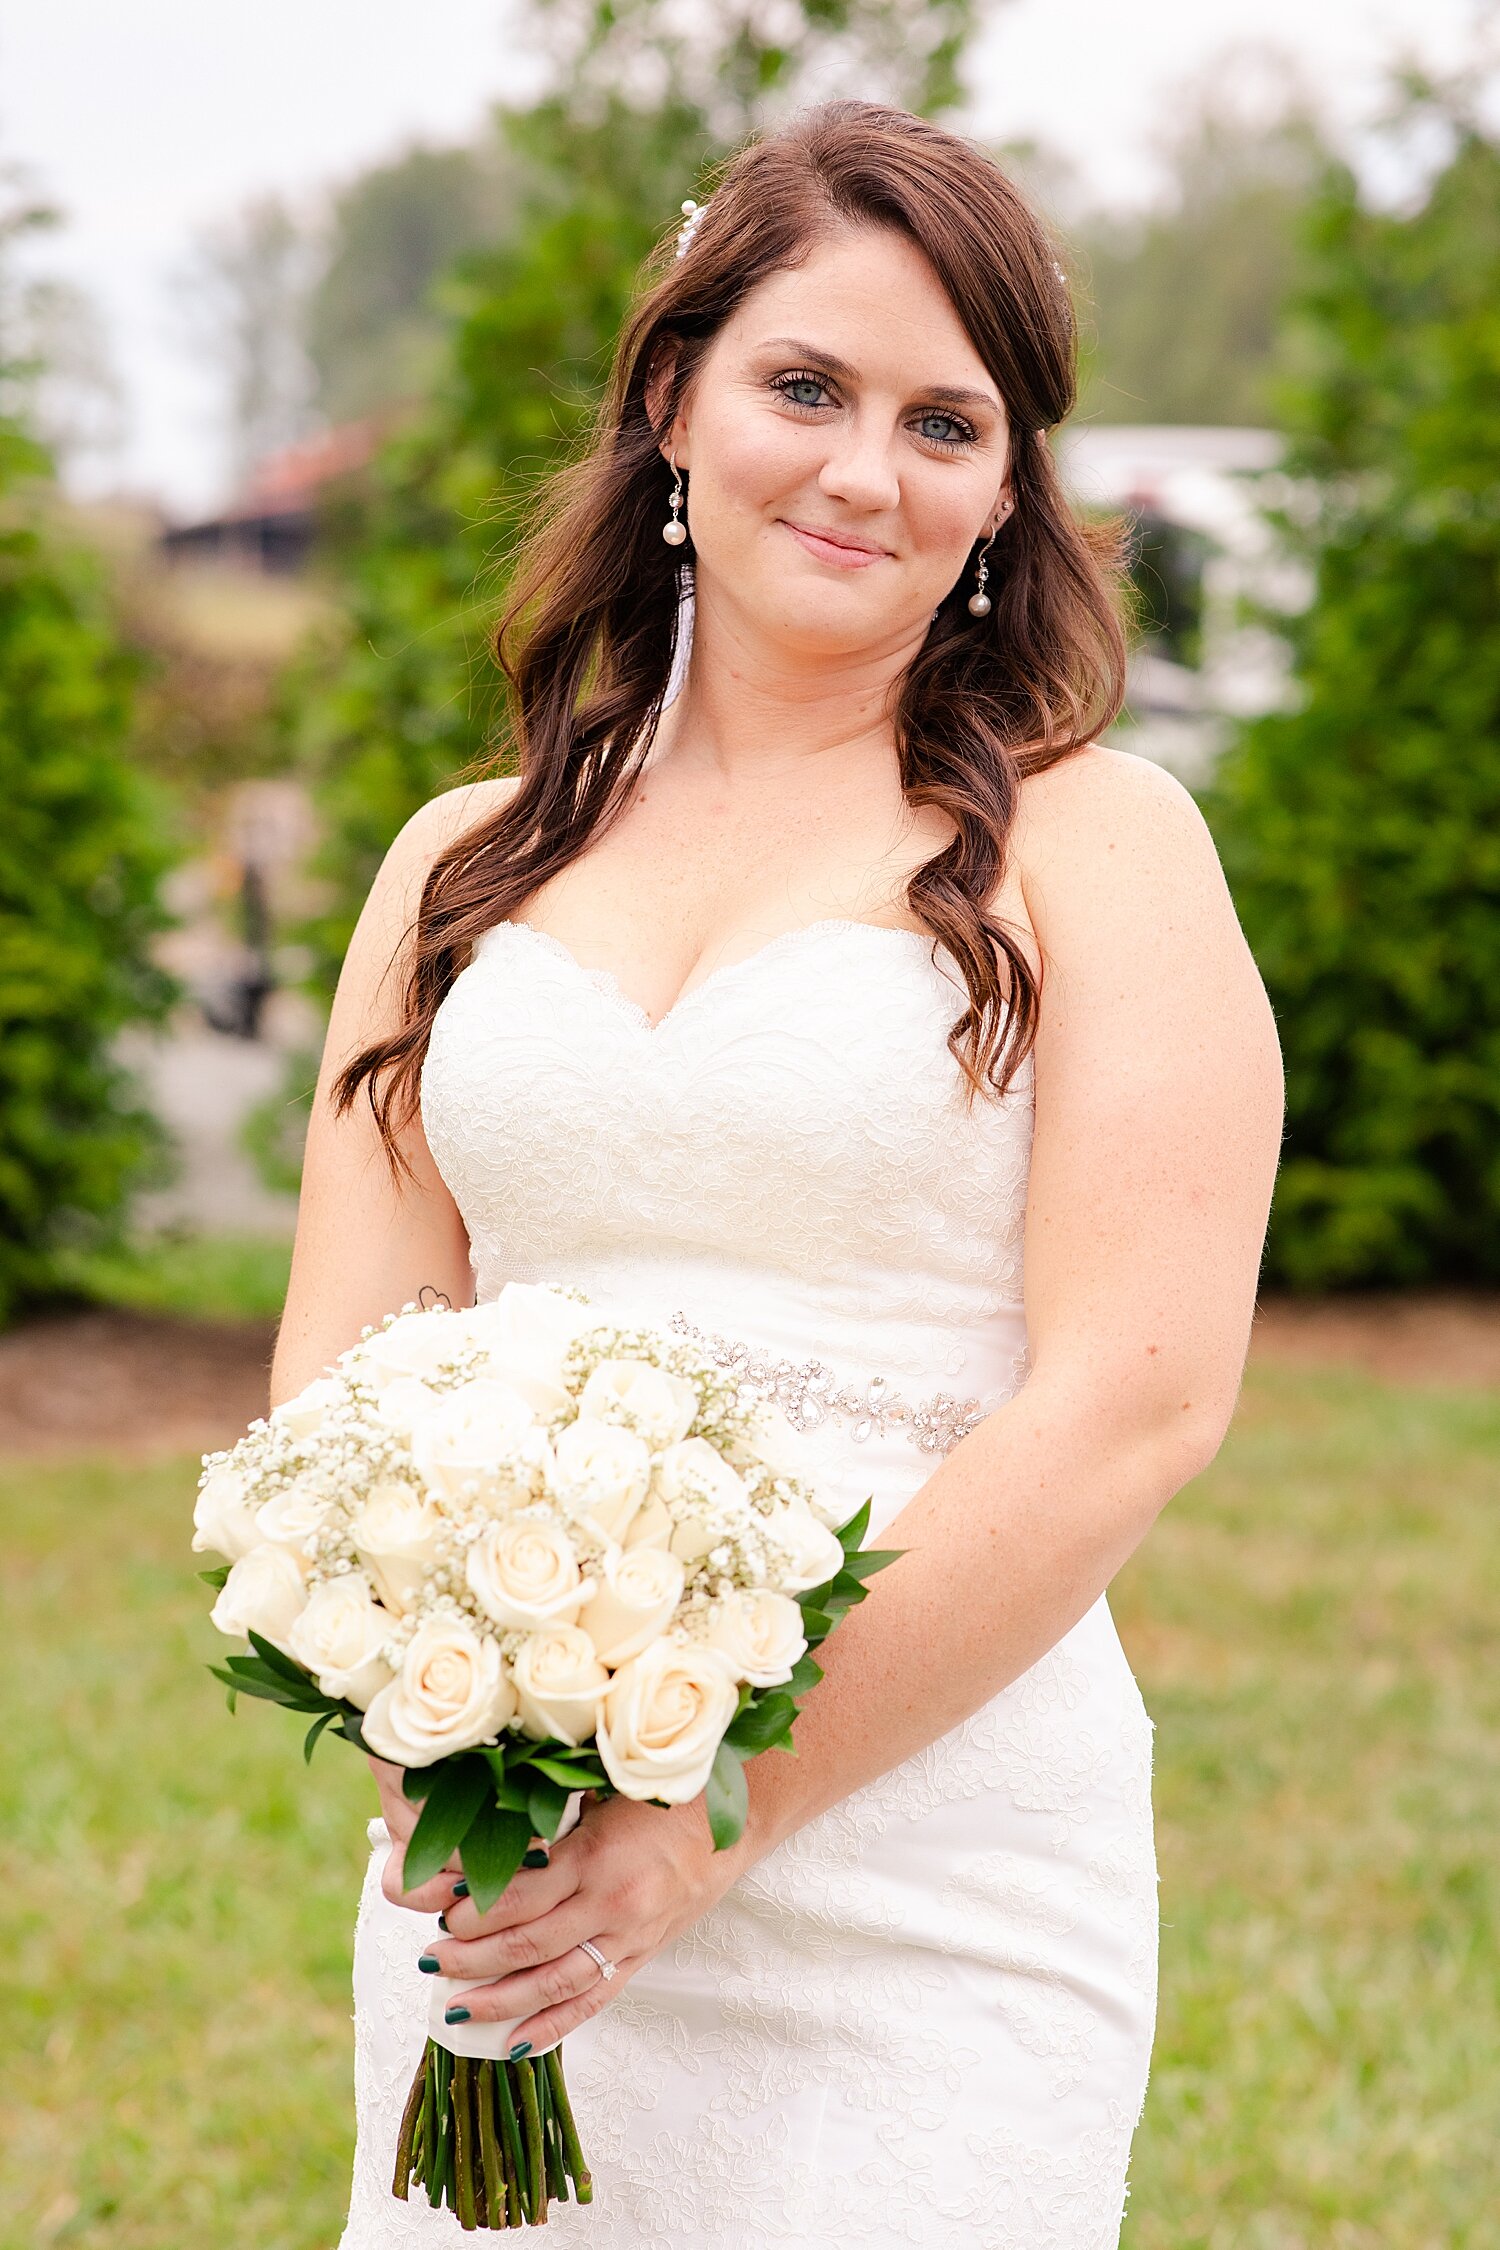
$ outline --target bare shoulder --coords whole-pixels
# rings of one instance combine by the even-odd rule
[[[1092,744],[1023,784],[1014,849],[1020,871],[1059,873],[1071,866],[1098,874],[1100,860],[1123,854],[1127,864],[1138,864],[1143,872],[1162,863],[1217,867],[1217,856],[1205,822],[1190,792],[1163,767],[1133,754]]]
[[[499,811],[519,786],[512,778],[494,778],[456,786],[428,800],[409,817],[390,846],[386,864],[405,884],[417,873],[424,877],[436,857],[454,841]]]

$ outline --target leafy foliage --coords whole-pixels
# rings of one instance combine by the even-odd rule
[[[1269,1243],[1270,1272],[1297,1287],[1500,1279],[1500,412],[1500,145],[1459,114],[1416,95],[1402,122],[1436,111],[1451,152],[1420,208],[1394,213],[1366,209],[1348,172],[1331,171],[1316,206],[1293,334],[1298,376],[1286,399],[1294,470],[1312,500],[1277,520],[1314,579],[1312,607],[1288,623],[1301,707],[1251,724],[1206,799],[1238,908],[1278,1013],[1289,1073],[1288,1142]]]
[[[368,498],[333,527],[334,554],[347,586],[348,626],[311,655],[286,688],[287,723],[317,792],[328,838],[318,866],[330,903],[304,934],[314,953],[313,987],[330,993],[360,907],[393,835],[415,809],[458,779],[493,768],[498,680],[488,646],[513,544],[536,484],[585,440],[641,263],[714,162],[807,89],[877,91],[925,109],[953,101],[973,0],[784,0],[772,7],[736,0],[685,39],[672,0],[535,0],[529,14],[553,90],[529,109],[499,112],[497,170],[516,185],[502,237],[457,263],[440,292],[450,325],[445,365],[425,411],[394,438],[377,464]]]
[[[168,921],[155,893],[172,848],[156,831],[164,805],[127,762],[133,667],[115,632],[96,567],[62,537],[52,518],[48,458],[11,411],[15,365],[0,334],[0,799],[6,811],[0,830],[0,1321],[63,1290],[59,1262],[71,1247],[118,1243],[127,1190],[160,1166],[164,1140],[110,1046],[123,1024],[162,1017],[177,987],[149,958],[149,939]],[[28,214],[0,218],[0,261]]]

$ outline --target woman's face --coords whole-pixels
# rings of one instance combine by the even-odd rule
[[[771,274],[753,290],[708,347],[668,440],[685,475],[699,599],[791,649],[829,655],[900,650],[924,636],[931,618],[1007,505],[1008,435],[1004,402],[930,265],[908,237],[875,226],[838,225],[821,238],[800,266]]]

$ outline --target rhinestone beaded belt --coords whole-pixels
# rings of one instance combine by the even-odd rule
[[[819,1360],[778,1359],[747,1344],[699,1329],[680,1310],[669,1318],[670,1329],[702,1350],[717,1366],[733,1374],[742,1385],[774,1403],[800,1431],[812,1431],[828,1421],[847,1426],[848,1435],[856,1443],[895,1432],[906,1435],[925,1454],[950,1452],[985,1416],[976,1398],[960,1400],[941,1392],[914,1404],[902,1398],[885,1377],[874,1376],[862,1384],[841,1384],[832,1370]]]

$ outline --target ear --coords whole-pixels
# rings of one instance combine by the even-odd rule
[[[658,351],[645,385],[644,402],[651,425],[655,428],[667,407],[676,370],[677,350],[675,343],[665,341]],[[681,405],[669,428],[658,443],[663,460],[673,451],[679,469],[687,468],[687,419]]]

